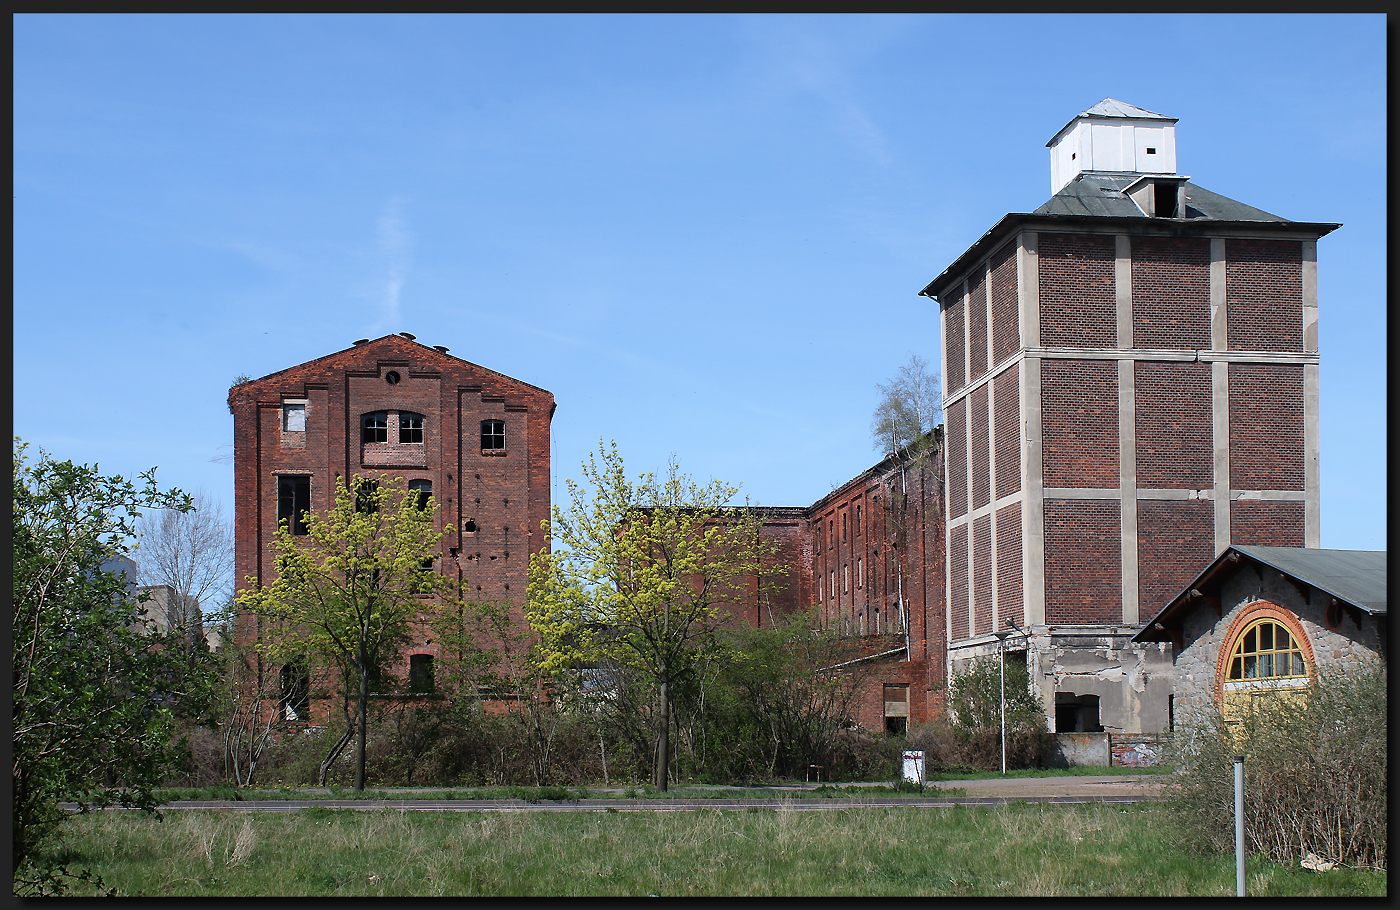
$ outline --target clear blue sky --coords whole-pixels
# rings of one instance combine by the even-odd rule
[[[22,15],[14,19],[14,432],[54,454],[126,473],[157,465],[164,483],[206,490],[232,508],[230,380],[243,373],[256,377],[350,346],[352,340],[400,331],[554,392],[555,502],[597,439],[616,439],[631,470],[662,469],[672,453],[691,474],[739,482],[753,502],[806,506],[878,460],[867,430],[879,383],[915,352],[938,364],[937,307],[915,294],[1005,213],[1031,211],[1050,196],[1047,140],[1077,113],[1108,96],[1177,118],[1179,170],[1201,186],[1289,219],[1345,224],[1319,243],[1323,547],[1385,548],[1386,20],[1381,16],[164,16]]]

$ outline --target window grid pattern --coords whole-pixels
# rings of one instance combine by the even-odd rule
[[[1306,664],[1300,645],[1285,626],[1270,619],[1264,619],[1251,624],[1238,639],[1231,655],[1228,679],[1232,681],[1241,680],[1295,678],[1308,676]]]

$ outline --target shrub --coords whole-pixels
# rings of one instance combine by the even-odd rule
[[[1351,674],[1322,674],[1304,696],[1259,698],[1254,709],[1230,730],[1217,710],[1178,727],[1170,750],[1179,773],[1166,794],[1175,819],[1189,842],[1201,850],[1228,852],[1234,845],[1233,758],[1245,756],[1245,828],[1250,848],[1277,862],[1290,863],[1311,852],[1328,862],[1381,870],[1386,868],[1387,780],[1387,696],[1385,667],[1377,662]]]
[[[1002,670],[999,655],[975,659],[969,667],[953,676],[948,687],[948,722],[958,745],[958,758],[948,764],[964,764],[987,770],[998,769],[1001,763],[1001,716]],[[1005,666],[1006,729],[1006,759],[1008,768],[1041,767],[1048,753],[1051,741],[1042,708],[1031,692],[1029,674],[1025,664],[1009,661]]]

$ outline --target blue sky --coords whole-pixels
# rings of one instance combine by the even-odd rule
[[[807,505],[878,460],[868,430],[876,389],[913,352],[938,363],[937,308],[916,293],[1005,213],[1031,211],[1050,196],[1048,139],[1077,113],[1108,96],[1177,118],[1178,169],[1203,187],[1287,218],[1345,225],[1319,242],[1323,547],[1385,548],[1386,19],[1379,15],[1219,16],[18,16],[14,20],[14,432],[51,453],[126,474],[157,465],[162,481],[233,503],[228,385],[348,347],[354,339],[398,332],[554,392],[555,501],[599,437],[616,440],[631,470],[662,470],[671,454],[694,476],[738,482],[752,502]]]

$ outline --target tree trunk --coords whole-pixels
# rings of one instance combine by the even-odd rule
[[[357,728],[356,722],[352,721],[345,732],[328,753],[320,765],[318,777],[318,786],[325,786],[327,775],[330,767],[337,759],[349,743]]]
[[[365,785],[366,744],[368,685],[369,668],[366,642],[362,635],[359,652],[360,674],[360,689],[357,708],[357,735],[355,788],[356,792],[363,792]]]
[[[660,684],[659,734],[653,780],[654,785],[662,792],[666,792],[668,788],[668,775],[670,755],[669,743],[670,721],[669,686],[668,676],[663,672]]]

